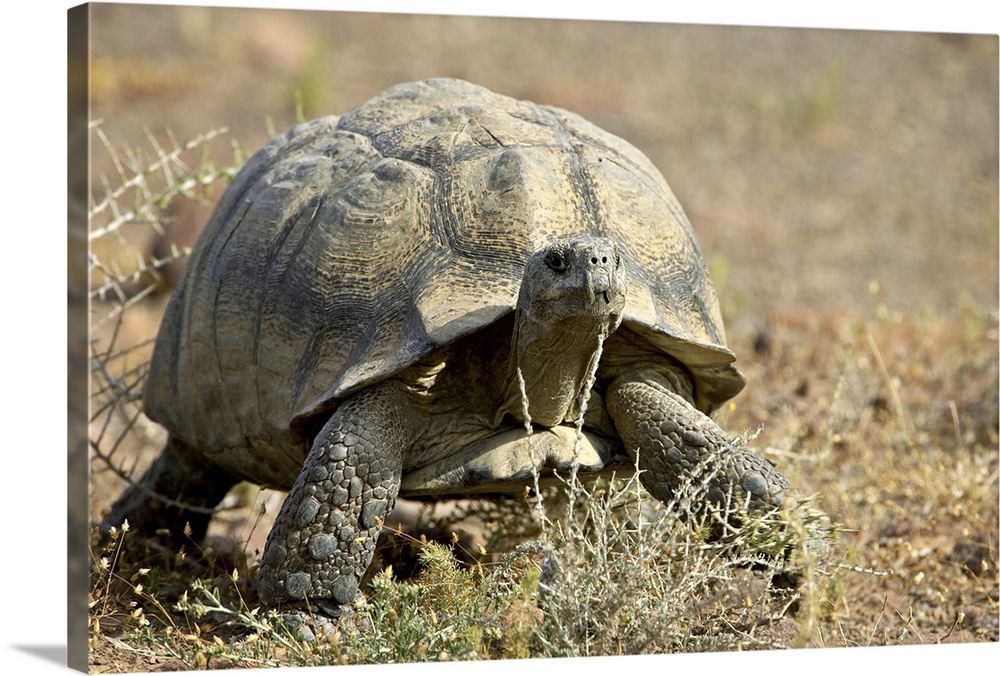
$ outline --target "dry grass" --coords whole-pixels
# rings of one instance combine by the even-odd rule
[[[997,315],[962,306],[949,317],[891,315],[877,306],[873,318],[865,322],[845,316],[821,317],[799,314],[773,317],[767,355],[754,358],[752,379],[769,385],[744,406],[764,422],[775,453],[793,465],[793,483],[822,492],[821,506],[844,525],[844,561],[858,570],[841,572],[842,599],[830,608],[820,645],[870,645],[997,640]],[[754,424],[738,415],[740,423]]]

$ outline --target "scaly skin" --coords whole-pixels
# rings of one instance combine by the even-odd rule
[[[404,384],[391,379],[364,391],[344,402],[316,438],[301,474],[287,497],[269,535],[260,570],[259,598],[268,606],[308,611],[307,603],[329,616],[338,617],[341,608],[355,601],[361,578],[371,561],[381,524],[392,508],[400,485],[403,452],[420,436],[421,418],[414,415]]]
[[[687,399],[676,391],[681,388],[660,373],[644,368],[621,375],[607,389],[606,404],[629,455],[634,460],[637,452],[642,483],[652,495],[662,502],[669,502],[682,482],[699,471],[698,467],[711,455],[721,453],[715,462],[723,465],[708,484],[707,499],[717,506],[725,505],[730,494],[739,503],[748,498],[748,506],[754,511],[764,511],[781,506],[790,483],[769,461],[746,449],[724,451],[732,440],[713,420],[696,409]]]

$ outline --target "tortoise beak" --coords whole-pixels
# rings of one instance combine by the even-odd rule
[[[586,269],[586,284],[591,298],[599,305],[612,307],[619,306],[623,303],[626,286],[619,248],[613,241],[601,238],[595,238],[583,252],[579,259]]]

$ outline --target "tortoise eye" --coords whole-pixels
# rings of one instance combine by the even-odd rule
[[[567,264],[565,259],[561,253],[557,251],[551,251],[546,255],[545,260],[546,265],[555,272],[562,273],[567,270]]]

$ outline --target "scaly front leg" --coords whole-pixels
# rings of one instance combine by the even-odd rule
[[[606,399],[607,407],[627,451],[634,460],[637,452],[643,485],[658,501],[669,502],[684,481],[694,476],[700,465],[718,470],[708,483],[707,500],[717,506],[727,505],[732,495],[733,503],[747,501],[751,510],[764,511],[781,506],[789,485],[787,479],[769,462],[752,451],[740,448],[728,448],[732,440],[713,420],[698,410],[678,392],[686,383],[684,374],[674,373],[676,383],[656,371],[638,369],[618,377],[608,388]],[[717,453],[717,459],[709,458]]]
[[[259,594],[264,605],[301,612],[305,616],[321,615],[338,618],[343,607],[354,602],[362,577],[371,561],[381,524],[393,506],[399,488],[403,454],[421,433],[420,417],[414,415],[403,383],[391,380],[365,390],[342,404],[316,438],[302,471],[284,503],[268,539],[260,570]]]

